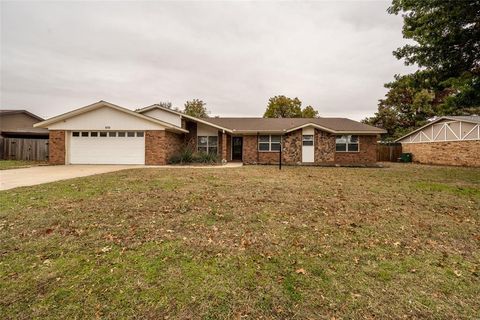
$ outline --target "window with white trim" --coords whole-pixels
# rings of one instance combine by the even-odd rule
[[[336,152],[358,152],[359,150],[359,139],[358,135],[337,135],[336,138]]]
[[[303,135],[302,138],[302,142],[303,146],[313,146],[314,144],[314,136],[312,135]]]
[[[258,138],[258,150],[261,151],[267,152],[268,151],[279,151],[281,147],[281,136],[279,135],[260,135]]]
[[[197,138],[198,143],[197,144],[197,151],[212,154],[217,154],[218,150],[218,136],[198,136]]]

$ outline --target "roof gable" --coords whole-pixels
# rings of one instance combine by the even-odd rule
[[[4,110],[0,110],[0,116],[15,114],[24,114],[33,118],[39,121],[43,121],[44,119],[26,110],[14,109],[8,110],[2,109]]]
[[[50,125],[93,111],[102,108],[110,108],[134,117],[162,126],[173,131],[184,132],[188,132],[188,131],[172,124],[144,115],[105,101],[100,101],[95,103],[60,115],[46,120],[42,122],[35,124],[34,127],[46,128]]]
[[[420,127],[401,137],[395,140],[395,142],[398,142],[413,134],[414,134],[423,129],[439,122],[445,120],[460,121],[472,123],[476,124],[480,123],[480,116],[442,116]]]
[[[199,118],[187,115],[182,112],[170,109],[170,108],[163,107],[157,104],[155,104],[150,106],[136,110],[136,112],[140,113],[142,114],[152,110],[157,109],[168,112],[180,116],[180,117],[204,124],[227,132],[231,132],[230,128],[222,127],[208,120],[212,118]]]

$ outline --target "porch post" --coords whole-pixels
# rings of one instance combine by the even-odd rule
[[[222,163],[226,163],[227,161],[227,135],[223,130],[221,137],[221,157]]]

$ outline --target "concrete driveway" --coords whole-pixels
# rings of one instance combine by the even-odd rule
[[[62,165],[60,166],[41,166],[26,168],[4,170],[0,170],[0,190],[5,190],[23,186],[31,186],[56,181],[110,172],[133,168],[146,167],[142,165]]]

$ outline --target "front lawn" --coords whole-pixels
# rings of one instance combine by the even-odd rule
[[[36,161],[16,160],[0,160],[0,170],[15,169],[29,167],[41,165],[45,165],[48,163],[44,161]]]
[[[0,192],[0,313],[3,318],[49,318],[254,319],[409,318],[454,319],[480,318],[480,169],[454,168],[395,164],[383,169],[292,167],[249,166],[236,169],[135,169]]]

